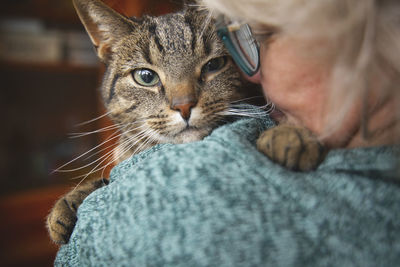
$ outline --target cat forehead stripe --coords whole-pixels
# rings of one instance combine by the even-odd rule
[[[148,27],[149,32],[152,36],[155,43],[160,53],[164,51],[164,47],[162,45],[160,41],[160,39],[157,33],[157,25],[156,23],[152,23],[151,25],[150,23],[149,29]]]
[[[191,29],[190,25],[186,24],[183,16],[177,16],[165,15],[165,16],[154,19],[155,23],[150,24],[149,30],[153,36],[155,42],[158,48],[161,52],[172,54],[176,51],[178,52],[183,51],[192,51],[191,47],[192,39],[194,35]]]

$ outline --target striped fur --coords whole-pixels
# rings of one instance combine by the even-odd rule
[[[120,128],[119,144],[114,150],[114,159],[108,157],[108,163],[119,162],[128,157],[158,143],[181,143],[199,140],[206,136],[215,128],[228,120],[226,116],[241,113],[237,108],[232,114],[232,105],[238,105],[241,101],[255,95],[262,98],[262,93],[253,85],[244,81],[228,56],[227,52],[215,33],[213,22],[209,20],[207,13],[188,8],[180,12],[158,17],[127,18],[117,13],[98,0],[74,0],[75,7],[96,49],[99,59],[107,65],[101,88],[101,95],[110,117]],[[76,211],[86,196],[96,189],[105,185],[105,180],[101,179],[93,182],[84,183],[68,193],[57,201],[47,219],[47,226],[51,239],[58,244],[67,243],[76,221]],[[144,86],[135,81],[133,73],[139,69],[148,69],[154,71],[160,77],[160,83],[155,86]],[[216,59],[223,59],[224,64],[215,71],[207,72],[207,64]]]
[[[145,16],[139,19],[129,19],[113,11],[98,0],[82,1],[78,0],[74,2],[80,17],[97,49],[98,56],[107,66],[101,90],[105,105],[115,123],[126,126],[120,129],[122,133],[120,147],[116,149],[115,160],[120,161],[142,150],[159,143],[181,143],[199,140],[206,136],[216,127],[226,120],[225,115],[231,103],[255,94],[261,95],[260,91],[255,90],[253,85],[244,82],[228,56],[227,52],[216,34],[213,23],[206,12],[188,8],[182,11],[158,17]],[[151,69],[160,76],[160,85],[151,87],[139,86],[132,77],[132,71],[141,68]],[[210,60],[225,57],[227,61],[225,66],[214,73],[204,75],[204,67]],[[191,108],[184,113],[174,107],[178,104],[184,105],[191,102]]]

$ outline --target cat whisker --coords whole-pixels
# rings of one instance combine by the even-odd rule
[[[104,172],[106,171],[107,167],[114,163],[116,161],[115,159],[111,161],[106,164],[100,169],[98,171],[102,170],[101,177],[104,177]]]
[[[116,144],[112,144],[108,146],[104,148],[103,148],[89,156],[84,159],[85,160],[86,160],[99,154],[105,150],[106,150],[115,145]],[[138,129],[143,126],[140,126],[133,129],[128,130],[130,131],[125,131],[125,133],[123,129],[128,127],[131,126],[129,125],[134,123],[131,123],[129,124],[124,126],[124,127],[118,130],[122,133],[121,134],[120,136],[133,131]]]
[[[75,179],[79,178],[83,176],[82,180],[77,184],[73,190],[74,190],[88,177],[92,174],[93,174],[101,170],[104,172],[105,168],[117,160],[115,159],[108,163],[104,166],[100,168],[98,167],[101,165],[106,161],[113,157],[114,155],[115,149],[103,156],[100,158],[103,158],[90,172],[85,175],[82,175],[75,178]],[[125,141],[123,144],[124,148],[122,154],[120,155],[124,154],[132,148],[136,143],[140,141],[141,138],[134,143],[135,144],[128,145],[126,145],[130,143],[130,140]],[[138,136],[139,134],[144,134],[146,130],[143,130],[138,134],[134,136]]]
[[[64,170],[60,170],[60,172],[72,172],[80,170],[86,168],[103,159],[109,155],[109,154],[113,152],[113,150],[109,152],[108,152],[104,155],[93,161],[92,162],[80,167],[73,169]],[[86,176],[86,174],[85,174],[81,176],[78,176],[78,178],[84,176]],[[75,179],[77,178],[73,178],[71,179]],[[116,145],[115,143],[114,145]]]
[[[96,152],[90,156],[85,159],[87,159],[96,155],[99,154],[105,150],[109,149],[109,148],[114,146],[114,148],[113,149],[117,147],[118,145],[118,143],[114,143]],[[120,136],[125,135],[130,132],[131,132],[136,130],[141,127],[136,127],[136,128],[128,130],[129,131],[123,131],[120,135]],[[133,136],[133,138],[137,138],[142,132],[142,131]],[[96,162],[98,160],[94,161],[90,164],[90,165]],[[127,143],[129,143],[129,139],[127,142],[126,140],[123,144],[126,142]],[[86,165],[85,167],[87,167]],[[121,130],[122,132],[122,129]]]
[[[264,96],[262,95],[258,95],[260,96],[254,96],[241,99],[235,101],[231,101],[231,103],[234,103],[245,102],[245,101],[257,98],[264,98]]]
[[[76,124],[77,127],[85,125],[100,119],[107,116],[108,115],[113,111],[109,111],[99,116],[94,118],[87,121],[86,121]]]
[[[203,27],[201,32],[200,33],[198,38],[201,39],[203,36],[204,32],[206,32],[208,26],[210,25],[213,18],[212,14],[210,13],[212,12],[208,13],[204,21]]]
[[[122,147],[122,152],[123,154],[127,152],[124,150],[128,147],[127,151],[133,147],[145,137],[147,133],[148,129],[149,128],[145,125],[143,125],[143,126],[147,127],[134,135],[132,137],[125,134],[130,132],[131,131],[127,131],[122,134],[124,134],[129,138],[122,143],[118,146]]]
[[[215,17],[213,16],[212,15],[213,12],[209,10],[209,8],[203,4],[199,3],[185,3],[185,7],[186,6],[193,8],[194,8],[199,11],[207,11],[207,13],[211,14],[211,17]],[[175,2],[174,0],[173,2]]]
[[[189,7],[193,7],[197,9],[200,8],[204,8],[205,11],[206,9],[206,7],[204,5],[196,3],[186,3],[185,5]],[[174,0],[173,2],[175,2]],[[177,1],[176,3],[178,3]]]
[[[256,108],[251,109],[241,108],[231,107],[227,109],[227,111],[235,113],[235,112],[240,113],[250,114],[257,115],[268,115],[270,112],[267,110],[260,109]]]
[[[227,116],[240,116],[258,118],[264,117],[268,115],[272,112],[274,108],[274,104],[270,102],[265,105],[261,106],[260,107],[247,104],[231,104],[228,109],[225,110],[219,113],[220,114]],[[264,109],[268,107],[270,107],[266,110]]]
[[[61,169],[75,161],[81,158],[91,152],[108,142],[109,142],[115,139],[120,137],[122,134],[115,135],[118,133],[116,132],[107,137],[107,138],[105,141],[91,149],[76,157],[68,162],[64,164],[58,168],[52,171],[51,174],[55,173],[56,172],[61,172]]]
[[[101,170],[101,168],[96,170],[95,169],[94,167],[89,173],[80,175],[78,176],[76,176],[70,179],[73,180],[77,179],[82,178],[82,179],[78,184],[77,186],[81,183],[91,174],[95,173],[99,170]],[[106,156],[108,156],[112,155],[113,151],[111,151],[107,153]]]
[[[68,134],[71,135],[70,138],[76,138],[85,136],[96,133],[104,132],[106,131],[118,129],[127,125],[119,123],[121,124],[114,123],[113,125],[110,125],[100,129],[88,132],[72,133]],[[129,125],[136,124],[143,122],[145,120],[138,120],[131,123],[129,123]]]
[[[70,135],[70,138],[77,138],[86,136],[91,134],[103,132],[111,130],[114,130],[120,128],[120,125],[111,125],[100,129],[88,132],[72,133],[68,134]]]
[[[236,104],[234,104],[240,101],[235,101],[231,102],[230,107],[230,108],[234,108],[242,110],[253,110],[251,111],[258,110],[262,110],[270,113],[271,112],[275,109],[275,106],[268,98],[266,104],[261,106],[251,105],[246,103],[242,103]],[[264,109],[269,108],[266,110]]]
[[[92,165],[101,160],[109,154],[110,152],[108,152],[104,155],[103,155],[95,160],[85,165],[72,169],[62,169],[57,171],[57,172],[62,173],[72,172],[87,168],[88,167]],[[115,146],[111,152],[117,147],[118,144],[117,143],[113,143],[113,144],[107,147],[108,148]]]
[[[90,155],[83,159],[83,160],[87,160],[107,150],[114,146],[115,146],[119,143],[116,142],[114,143],[113,143],[110,145],[105,147]]]
[[[136,154],[141,151],[143,147],[146,147],[149,143],[154,141],[156,139],[152,138],[158,133],[150,129],[148,129],[146,133],[147,137],[146,136],[146,141],[141,144],[134,152],[133,154]]]
[[[235,111],[245,112],[252,113],[268,113],[267,111],[271,109],[269,108],[266,110],[265,108],[268,106],[254,107],[256,106],[252,107],[240,106],[236,106],[230,105],[232,106],[229,106],[228,110]]]
[[[131,140],[126,140],[126,141],[116,147],[109,153],[108,154],[107,158],[98,165],[94,168],[96,169],[92,169],[91,172],[94,173],[98,171],[102,170],[102,175],[101,173],[102,178],[104,176],[104,172],[108,166],[115,162],[117,159],[115,156],[115,149],[117,149],[117,147],[123,147],[122,152],[122,154],[120,151],[120,155],[122,155],[129,151],[130,147],[134,145],[131,144]],[[107,162],[103,167],[97,169],[97,167],[106,161],[109,160],[108,164]]]
[[[135,145],[140,141],[141,143],[133,152],[133,154],[136,154],[143,150],[141,149],[144,147],[148,144],[147,142],[153,134],[152,135],[152,130],[149,128],[147,128],[144,132],[142,137],[141,140],[138,140],[133,144]],[[133,147],[132,145],[131,149]]]
[[[224,115],[237,116],[247,117],[260,118],[266,116],[264,115],[269,115],[266,113],[249,113],[237,111],[226,111],[224,114]]]
[[[129,139],[123,142],[123,143],[118,146],[123,148],[121,152],[120,150],[119,157],[120,157],[126,153],[146,136],[146,134],[147,128],[136,135],[128,138]],[[104,172],[108,166],[115,162],[117,159],[115,158],[100,168],[97,168],[98,166],[107,160],[111,158],[111,156],[115,156],[113,155],[109,155],[108,157],[99,164],[93,169],[91,171],[89,174],[102,170],[102,176],[104,176]],[[136,154],[136,151],[131,154]],[[116,151],[114,150],[111,152],[113,153]]]
[[[139,137],[138,135],[131,137],[129,137],[127,141],[126,141],[122,144],[119,146],[123,147],[122,152],[120,152],[120,156],[123,155],[132,149],[137,143],[142,141],[143,137],[144,139],[147,134],[147,131],[151,129],[146,129],[140,133],[141,136]],[[115,158],[106,164],[101,168],[95,171],[99,171],[102,170],[102,175],[101,173],[102,178],[104,176],[104,172],[107,168],[110,165],[116,161],[117,159]],[[137,149],[131,154],[136,154],[138,149],[137,147]],[[150,139],[151,136],[150,136],[146,138],[148,139],[146,140]],[[139,138],[138,140],[134,140],[135,138]]]
[[[53,174],[56,172],[67,172],[70,170],[61,170],[65,167],[73,162],[74,162],[93,151],[97,149],[103,145],[122,136],[123,134],[136,130],[143,126],[140,126],[125,132],[124,133],[121,128],[121,132],[123,133],[120,133],[116,132],[108,136],[106,140],[93,148],[85,152],[66,163],[61,166],[55,170],[54,170],[50,173]]]
[[[97,149],[107,143],[122,136],[122,133],[118,132],[114,132],[106,138],[106,140],[87,151],[78,156],[64,164],[59,167],[51,172],[51,174],[58,172],[60,173],[65,172],[75,171],[81,169],[83,168],[77,168],[73,170],[63,170],[63,168],[76,161],[86,155]],[[93,155],[90,156],[85,158],[85,160],[93,156]],[[107,147],[108,148],[114,145],[114,144],[111,145]]]

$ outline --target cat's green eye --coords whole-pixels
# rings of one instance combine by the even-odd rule
[[[220,70],[226,65],[227,61],[227,57],[225,56],[221,57],[214,58],[210,60],[202,67],[202,71],[201,71],[203,75],[211,73],[213,73]]]
[[[149,69],[142,68],[144,69],[137,69],[132,72],[133,79],[134,79],[137,84],[144,86],[154,86],[160,83],[160,79],[157,73]]]

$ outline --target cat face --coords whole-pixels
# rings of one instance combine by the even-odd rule
[[[209,134],[213,129],[224,121],[224,116],[228,114],[231,104],[256,91],[247,90],[241,77],[216,33],[213,25],[205,13],[189,9],[159,17],[144,17],[140,19],[128,19],[115,12],[99,1],[93,0],[87,1],[75,0],[74,4],[97,50],[99,57],[107,66],[101,90],[104,102],[110,116],[120,128],[124,145],[134,147],[145,142],[149,145],[160,143],[181,143],[199,140]]]
[[[141,22],[137,22],[132,33],[125,36],[117,44],[107,69],[105,81],[102,88],[106,106],[111,112],[111,116],[116,123],[126,124],[135,121],[135,126],[143,125],[158,143],[180,143],[198,140],[209,134],[211,130],[219,124],[230,102],[240,99],[242,95],[239,90],[242,82],[240,76],[211,27],[205,27],[204,22],[195,27],[188,18],[191,14],[180,13],[156,18],[146,17]]]

